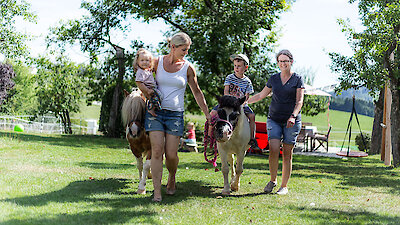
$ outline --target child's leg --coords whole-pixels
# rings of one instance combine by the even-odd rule
[[[161,110],[161,99],[158,92],[157,93],[157,89],[153,89],[154,91],[152,97],[151,95],[151,100],[153,104],[158,110]]]
[[[246,113],[247,118],[248,116],[249,121],[251,138],[250,139],[249,144],[253,150],[262,150],[259,147],[255,138],[255,114],[253,113]]]
[[[183,138],[180,138],[180,143],[179,147],[180,149],[183,148],[183,140],[184,142]]]
[[[152,116],[156,116],[155,111],[155,107],[151,100],[147,100],[147,107],[148,111]]]
[[[248,117],[250,125],[250,129],[251,139],[254,139],[255,137],[255,114],[253,113],[249,113],[245,115]]]

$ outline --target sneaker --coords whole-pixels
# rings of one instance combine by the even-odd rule
[[[247,143],[251,146],[252,150],[259,151],[261,151],[261,147],[260,149],[257,143],[256,139],[250,139],[249,143]]]
[[[286,187],[282,187],[275,193],[279,195],[284,195],[288,194],[288,188]]]
[[[267,193],[271,193],[273,189],[277,184],[277,183],[271,181],[270,180],[266,186],[265,185],[264,192]]]

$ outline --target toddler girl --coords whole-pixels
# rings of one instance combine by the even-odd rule
[[[159,110],[161,109],[161,104],[162,96],[161,92],[157,89],[157,85],[153,76],[153,56],[148,50],[141,48],[136,54],[134,60],[133,65],[136,72],[136,76],[135,80],[138,87],[144,94],[147,100],[147,106],[148,110],[151,115],[156,116],[155,111],[156,109]]]

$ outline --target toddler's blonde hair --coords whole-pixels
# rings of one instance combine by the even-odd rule
[[[153,66],[153,56],[151,52],[146,49],[142,48],[141,48],[136,52],[133,63],[134,71],[136,72],[139,66],[138,63],[138,59],[140,55],[146,55],[146,54],[151,56],[151,65],[150,67],[152,70]]]
[[[193,122],[189,122],[188,121],[187,126],[192,126],[194,130],[195,128],[195,124]]]

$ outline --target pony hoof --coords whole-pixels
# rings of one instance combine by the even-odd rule
[[[137,190],[137,194],[146,194],[146,190],[144,188],[143,190],[139,189]]]
[[[226,195],[224,196],[229,195],[230,195],[230,191],[222,191],[222,195]]]
[[[152,174],[150,172],[147,176],[148,179],[152,179]]]
[[[234,191],[238,191],[239,189],[240,188],[231,187],[231,190]]]

